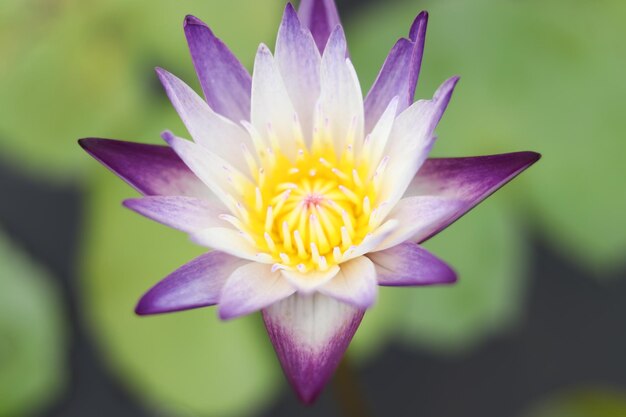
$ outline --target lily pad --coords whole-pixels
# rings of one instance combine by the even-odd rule
[[[164,66],[194,84],[195,78],[182,27],[185,14],[194,14],[208,22],[246,64],[251,64],[259,41],[272,41],[282,9],[266,1],[242,0],[236,4],[217,0],[197,0],[181,2],[163,0],[111,1],[107,0],[50,2],[43,0],[5,0],[7,13],[0,16],[0,54],[3,58],[0,67],[0,107],[2,111],[0,127],[0,145],[5,153],[19,161],[16,165],[37,174],[44,174],[49,178],[71,180],[85,168],[85,159],[76,145],[76,138],[91,136],[136,139],[128,136],[135,135],[147,139],[151,133],[175,126],[153,125],[155,112],[169,105],[153,71],[154,66]]]
[[[428,287],[404,289],[405,301],[403,308],[403,326],[399,336],[412,345],[429,348],[434,351],[456,353],[471,349],[488,337],[510,327],[518,317],[524,303],[526,290],[526,248],[522,231],[513,215],[497,201],[490,201],[483,204],[428,242],[425,246],[453,266],[459,275],[459,282],[451,286]]]
[[[95,166],[98,170],[90,187],[82,272],[84,308],[94,335],[108,363],[123,384],[152,408],[170,410],[174,416],[185,412],[205,416],[227,416],[242,415],[261,408],[274,398],[282,380],[281,371],[258,315],[226,322],[219,321],[214,308],[208,308],[173,314],[140,318],[134,315],[133,310],[138,298],[161,278],[201,253],[202,249],[189,242],[184,234],[167,228],[137,215],[123,208],[119,202],[135,193],[131,189],[101,167]]]
[[[0,277],[0,417],[11,417],[38,412],[61,394],[66,384],[65,363],[65,324],[58,292],[47,272],[22,253],[0,232],[0,263],[2,270]]]

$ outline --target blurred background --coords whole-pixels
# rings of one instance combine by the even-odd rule
[[[287,385],[258,316],[220,324],[212,308],[144,319],[133,315],[134,303],[144,291],[175,268],[201,252],[186,237],[121,208],[121,200],[136,193],[84,153],[75,139],[91,136],[160,143],[159,133],[166,129],[185,132],[152,71],[158,64],[198,88],[182,30],[183,16],[191,13],[206,21],[250,69],[258,42],[272,45],[284,3],[278,0],[1,0],[0,11],[0,417],[158,416],[243,417],[295,416],[444,417],[626,417],[626,221],[626,82],[622,79],[626,65],[626,2],[617,0],[338,0],[353,60],[366,91],[396,38],[406,35],[414,16],[424,8],[431,13],[418,97],[430,97],[439,83],[454,73],[462,80],[438,131],[437,156],[464,156],[526,150],[542,152],[542,161],[426,245],[457,268],[461,278],[456,287],[382,290],[377,306],[367,314],[340,372],[315,406],[303,409]]]

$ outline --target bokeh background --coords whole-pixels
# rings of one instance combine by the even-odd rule
[[[162,66],[198,87],[181,28],[184,14],[194,14],[207,22],[249,68],[259,41],[272,45],[284,3],[278,0],[1,0],[0,13],[0,416],[262,417],[266,416],[479,417],[626,417],[626,135],[626,48],[626,2],[619,0],[336,0],[346,28],[351,54],[365,90],[369,87],[394,40],[406,34],[414,16],[425,8],[431,15],[418,97],[430,97],[438,84],[450,75],[461,74],[461,82],[439,130],[436,156],[463,156],[523,150],[541,151],[542,161],[426,245],[457,268],[462,278],[456,287],[382,290],[378,305],[367,314],[339,374],[313,408],[301,408],[287,386],[258,316],[220,324],[212,308],[144,319],[131,313],[138,297],[157,280],[201,251],[180,234],[124,210],[119,201],[136,193],[81,151],[75,142],[79,137],[95,136],[158,143],[161,130],[185,131],[157,82],[153,67]]]

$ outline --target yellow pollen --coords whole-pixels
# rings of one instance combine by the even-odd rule
[[[338,264],[378,226],[379,222],[375,217],[378,200],[379,177],[384,170],[387,161],[382,160],[374,168],[363,158],[355,154],[354,137],[347,137],[348,144],[343,146],[343,153],[337,154],[323,124],[314,130],[312,145],[307,146],[299,129],[299,123],[294,119],[295,152],[291,157],[281,152],[278,146],[279,139],[270,125],[267,130],[267,140],[258,137],[254,138],[258,158],[253,157],[248,149],[244,147],[244,158],[252,175],[252,184],[233,214],[222,217],[252,239],[259,252],[272,259],[275,269],[287,269],[304,273],[311,271],[325,271]]]

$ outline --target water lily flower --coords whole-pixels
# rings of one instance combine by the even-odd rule
[[[333,0],[302,0],[299,12],[287,4],[273,55],[265,44],[258,47],[252,76],[202,21],[188,15],[183,26],[205,99],[176,77],[159,67],[157,74],[193,141],[183,139],[168,131],[162,135],[168,147],[92,138],[79,141],[85,150],[145,196],[124,201],[125,206],[149,218],[188,233],[194,242],[212,249],[167,276],[143,296],[136,307],[137,314],[146,315],[217,305],[220,318],[229,319],[260,311],[283,369],[302,401],[312,403],[332,375],[367,310],[377,299],[377,286],[416,286],[454,283],[457,278],[452,268],[420,246],[536,161],[540,155],[529,152],[462,158],[426,159],[435,142],[434,131],[449,102],[458,77],[445,80],[430,100],[413,101],[424,45],[428,13],[421,12],[411,26],[408,38],[401,38],[393,47],[365,99],[348,53],[345,36]]]

